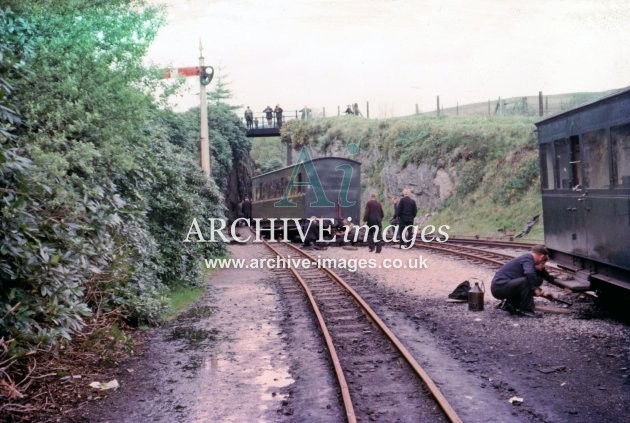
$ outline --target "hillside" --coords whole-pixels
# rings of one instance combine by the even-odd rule
[[[539,193],[538,157],[532,117],[436,117],[418,116],[381,120],[368,120],[351,116],[307,121],[290,121],[282,129],[282,141],[292,146],[294,160],[303,146],[309,146],[314,157],[333,155],[352,158],[362,162],[362,193],[364,203],[370,192],[376,192],[386,211],[387,217],[392,215],[392,207],[388,200],[406,187],[410,187],[419,209],[419,223],[451,226],[451,234],[498,236],[518,232],[531,217],[541,212],[541,201]],[[535,226],[529,238],[542,239],[542,224]]]

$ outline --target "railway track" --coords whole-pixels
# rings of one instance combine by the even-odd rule
[[[489,250],[454,244],[450,240],[445,243],[432,243],[416,242],[415,247],[418,248],[424,248],[440,252],[444,254],[459,257],[463,257],[477,263],[484,263],[499,266],[512,259],[514,256]]]
[[[457,238],[440,244],[433,243],[416,242],[414,248],[429,249],[452,257],[469,260],[476,264],[485,264],[497,268],[516,256],[498,252],[483,248],[477,248],[467,245],[461,245],[462,240]],[[484,240],[478,243],[472,240],[468,240],[467,244],[477,244],[496,247],[503,247],[503,244],[508,244],[510,248],[521,248],[529,251],[534,244],[522,243],[512,243],[501,241],[492,241]],[[547,271],[555,277],[572,278],[573,273],[569,271],[554,265],[547,265]],[[562,283],[557,283],[558,286],[565,287]]]
[[[365,421],[439,421],[462,422],[434,382],[394,334],[368,305],[345,281],[328,269],[315,267],[316,259],[291,244],[280,243],[272,245],[264,243],[274,254],[288,260],[310,260],[310,268],[291,266],[288,270],[299,283],[309,302],[318,322],[334,368],[348,422]]]
[[[455,237],[450,237],[448,243],[452,243],[470,245],[481,245],[490,247],[494,247],[509,248],[520,250],[528,250],[535,245],[535,243],[519,242],[508,241],[487,239],[479,238]]]

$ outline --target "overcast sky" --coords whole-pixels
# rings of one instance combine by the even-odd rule
[[[161,66],[194,66],[198,64],[200,39],[203,44],[206,63],[222,70],[234,94],[234,104],[249,105],[256,113],[279,102],[285,110],[301,109],[305,104],[315,110],[326,108],[327,115],[337,114],[337,106],[358,102],[364,112],[366,100],[370,102],[371,117],[399,116],[413,113],[417,102],[422,112],[435,109],[435,98],[438,94],[445,107],[503,97],[536,95],[540,89],[546,94],[582,91],[601,91],[630,85],[630,0],[334,0],[150,0],[166,6],[168,21],[150,50],[147,60]],[[198,82],[193,77],[188,90],[179,100],[179,107],[197,105]]]

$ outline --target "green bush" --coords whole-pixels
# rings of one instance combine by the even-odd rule
[[[212,145],[219,187],[200,172],[195,144],[198,137],[189,116],[159,110],[151,93],[160,82],[153,78],[155,72],[143,68],[142,58],[163,19],[157,10],[135,1],[93,2],[81,0],[54,4],[44,0],[25,3],[9,0],[12,9],[0,9],[0,130],[0,193],[2,200],[0,278],[0,335],[15,338],[14,348],[20,352],[40,343],[52,345],[82,328],[86,315],[117,309],[131,323],[156,323],[167,307],[166,294],[170,286],[199,285],[202,280],[198,259],[222,253],[223,244],[182,244],[192,218],[223,217],[221,189],[235,160],[248,153],[249,143],[238,131],[237,118],[226,110],[224,122],[213,136],[225,140]]]

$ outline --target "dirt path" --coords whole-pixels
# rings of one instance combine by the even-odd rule
[[[300,335],[299,345],[290,348],[285,328],[290,327],[293,332],[301,326],[286,325],[287,311],[272,281],[272,273],[267,270],[230,269],[217,271],[212,276],[208,292],[201,301],[169,325],[152,333],[142,354],[121,367],[119,374],[120,389],[104,399],[91,405],[65,421],[114,422],[200,422],[289,421],[295,413],[293,403],[303,401],[297,413],[305,417],[318,415],[331,422],[336,419],[337,406],[336,393],[329,378],[326,362],[313,327],[302,328],[305,333]],[[231,248],[233,258],[261,255],[262,247],[250,245]],[[299,319],[308,325],[309,319],[305,311],[295,310],[305,315]],[[308,380],[295,390],[295,379]],[[303,369],[303,363],[316,370]],[[306,360],[296,360],[301,354]]]

